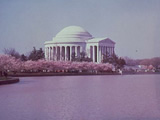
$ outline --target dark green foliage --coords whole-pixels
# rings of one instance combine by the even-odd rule
[[[81,52],[79,56],[78,57],[74,55],[76,54],[74,53],[72,53],[72,60],[71,58],[72,61],[83,62],[83,61],[88,62],[92,62],[92,59],[88,57],[86,57],[86,53],[85,52]]]
[[[123,68],[124,65],[126,65],[126,63],[124,59],[120,57],[117,62],[119,68]]]
[[[119,57],[116,55],[115,54],[109,55],[108,52],[107,53],[103,55],[103,59],[102,62],[105,63],[109,63],[114,65],[115,67],[119,69],[119,68],[123,68],[123,67],[126,63],[124,59],[120,57]]]
[[[20,57],[21,61],[27,61],[27,55],[26,57],[23,53]]]
[[[44,59],[44,52],[41,47],[39,50],[36,50],[36,48],[34,46],[33,49],[30,54],[28,58],[30,60],[36,61],[40,59]]]

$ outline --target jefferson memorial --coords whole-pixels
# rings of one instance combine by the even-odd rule
[[[70,27],[66,27],[59,32],[51,41],[47,41],[43,44],[45,44],[45,58],[46,60],[63,61],[71,61],[71,60],[73,53],[74,53],[76,57],[79,57],[81,52],[85,52],[87,56],[93,60],[93,62],[97,62],[100,63],[103,59],[103,55],[107,53],[110,55],[114,54],[115,42],[108,38],[107,37],[103,38],[95,38],[87,31],[81,27],[77,26],[68,26]]]

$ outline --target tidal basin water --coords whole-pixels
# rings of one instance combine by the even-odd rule
[[[111,75],[105,76],[66,76],[44,77],[28,77],[20,78],[20,82],[16,84],[4,85],[0,86],[0,120],[160,120],[160,75]]]

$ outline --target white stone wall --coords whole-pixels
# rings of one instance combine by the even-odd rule
[[[107,51],[109,55],[115,54],[114,53],[114,44],[110,43],[97,42],[93,43],[80,42],[76,43],[77,42],[68,43],[70,42],[64,43],[48,43],[48,41],[45,45],[45,59],[47,60],[64,61],[71,61],[71,57],[73,52],[75,52],[75,55],[78,56],[80,55],[80,52],[85,52],[89,58],[92,58],[93,62],[97,62],[100,63],[102,61],[104,53],[105,55]]]

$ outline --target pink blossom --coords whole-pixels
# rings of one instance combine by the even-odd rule
[[[112,64],[106,63],[105,64],[103,63],[84,62],[80,62],[62,61],[49,61],[43,60],[33,61],[29,60],[25,62],[20,61],[19,59],[15,59],[15,58],[8,55],[0,55],[0,69],[3,70],[19,71],[23,70],[32,71],[41,71],[45,70],[49,71],[62,70],[82,70],[87,71],[85,70],[92,71],[105,71],[112,70],[113,66]],[[150,67],[151,69],[151,66]]]

